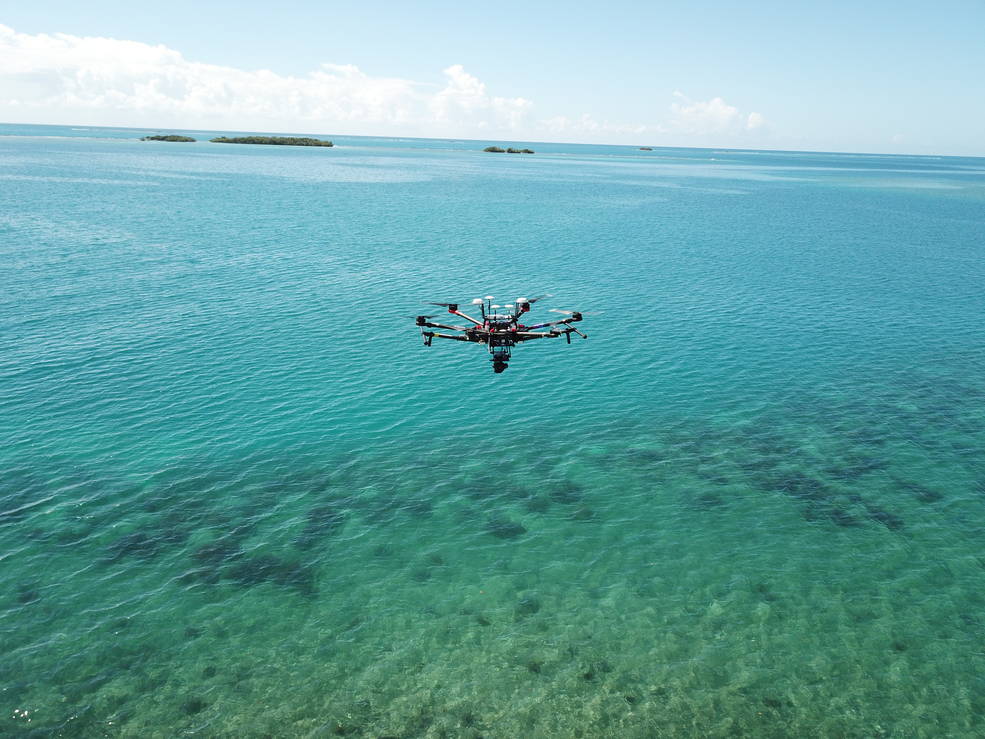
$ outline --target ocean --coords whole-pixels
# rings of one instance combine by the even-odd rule
[[[11,736],[717,737],[980,737],[985,725],[985,159],[330,136],[335,148],[219,145],[197,130],[195,143],[140,141],[143,130],[1,125],[0,144],[0,734]],[[449,341],[424,347],[413,316],[441,312],[423,304],[492,295],[504,302],[545,293],[529,320],[558,318],[548,308],[585,311],[579,336],[520,344],[504,374],[495,374],[482,347]],[[533,155],[483,153],[487,144],[530,147]]]

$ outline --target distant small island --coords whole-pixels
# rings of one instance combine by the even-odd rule
[[[144,136],[139,140],[143,141],[155,141],[178,142],[194,142],[197,140],[191,137],[180,135],[152,135],[148,136]]]
[[[644,151],[653,151],[652,147],[639,147],[639,150]]]
[[[333,141],[321,140],[313,138],[299,137],[277,137],[248,136],[244,137],[217,137],[209,140],[214,143],[251,144],[268,145],[313,146],[330,147],[334,146]]]
[[[528,148],[521,149],[511,148],[506,149],[496,146],[489,146],[483,149],[484,152],[500,153],[527,154],[534,154],[535,152]]]

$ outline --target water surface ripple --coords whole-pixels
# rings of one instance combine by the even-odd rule
[[[0,125],[0,640],[0,734],[15,736],[628,736],[974,736],[984,732],[985,455],[985,254],[985,159],[534,145],[533,157],[486,155],[483,142],[336,138],[333,150],[138,142],[139,131]],[[499,377],[475,346],[421,346],[411,319],[425,301],[555,293],[539,306],[602,311],[583,322],[589,341],[531,343]]]

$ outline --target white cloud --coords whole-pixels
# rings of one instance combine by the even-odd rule
[[[760,112],[744,113],[719,97],[697,102],[676,91],[666,120],[627,123],[558,110],[537,119],[529,99],[491,94],[484,83],[458,63],[445,68],[441,84],[369,75],[352,65],[324,64],[305,75],[284,75],[268,70],[247,70],[193,61],[165,46],[117,39],[56,34],[22,34],[0,24],[0,119],[10,122],[277,131],[491,138],[503,140],[560,140],[607,143],[643,143],[677,145],[714,145],[743,142],[745,136],[759,136],[769,127]]]
[[[623,141],[635,143],[647,140],[651,143],[684,146],[727,144],[741,144],[747,136],[763,131],[768,125],[763,115],[757,112],[745,114],[719,97],[706,101],[693,101],[679,91],[674,91],[675,101],[669,106],[670,116],[666,120],[648,123],[616,123],[598,119],[587,113],[575,118],[559,115],[539,122],[540,127],[548,134],[572,140]]]
[[[766,120],[759,112],[751,112],[746,119],[746,124],[745,128],[748,130],[753,130],[761,128],[766,125]]]
[[[586,112],[577,118],[569,118],[565,116],[556,116],[542,121],[538,124],[548,133],[559,135],[579,136],[585,134],[595,135],[600,134],[628,134],[641,135],[649,131],[654,131],[657,127],[649,126],[642,124],[618,124],[607,121],[599,121]]]
[[[492,121],[513,129],[522,124],[531,106],[531,102],[520,97],[515,98],[491,97],[486,92],[485,85],[477,78],[465,71],[462,65],[454,65],[443,70],[447,80],[447,86],[429,99],[429,107],[436,121],[449,121],[470,122],[483,126],[488,124],[491,116]]]
[[[58,34],[24,35],[0,24],[0,119],[54,122],[101,123],[115,125],[147,125],[220,126],[232,123],[240,127],[295,129],[299,127],[344,132],[427,132],[440,135],[463,135],[480,130],[508,132],[524,124],[532,104],[528,100],[488,95],[484,84],[457,64],[445,70],[446,86],[434,93],[434,86],[394,77],[371,77],[352,65],[325,64],[305,76],[285,76],[266,70],[245,70],[190,61],[176,50],[132,41]],[[53,111],[61,120],[50,120]]]
[[[674,96],[679,100],[671,104],[670,129],[681,133],[698,135],[713,134],[727,134],[731,135],[766,127],[766,119],[758,112],[752,112],[746,115],[720,97],[716,97],[706,101],[693,101],[679,91],[675,91]]]

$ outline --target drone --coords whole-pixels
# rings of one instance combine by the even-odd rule
[[[587,340],[588,336],[569,324],[583,320],[582,312],[551,309],[551,312],[567,315],[567,318],[527,326],[520,323],[521,316],[530,311],[533,303],[553,295],[548,294],[528,299],[520,296],[512,303],[501,305],[492,303],[493,296],[473,299],[470,304],[477,307],[481,314],[481,320],[460,311],[458,303],[425,303],[447,308],[447,312],[469,321],[471,325],[464,326],[435,323],[430,320],[441,314],[416,316],[416,324],[420,327],[425,346],[430,346],[434,337],[445,339],[483,344],[487,347],[494,372],[501,373],[508,367],[512,349],[516,344],[531,340],[564,336],[570,345],[572,332]],[[430,330],[435,328],[459,333],[441,333]]]

